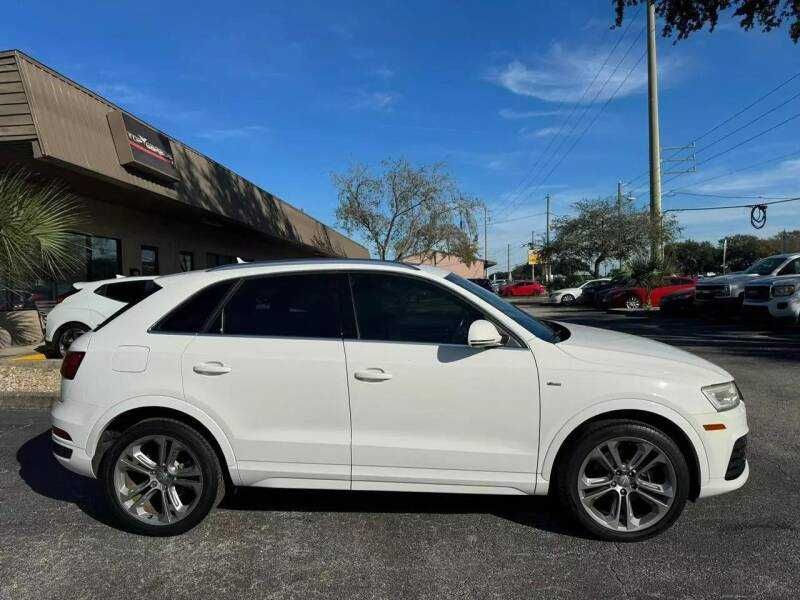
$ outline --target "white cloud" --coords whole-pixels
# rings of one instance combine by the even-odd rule
[[[196,134],[197,137],[213,141],[224,141],[234,139],[239,139],[252,137],[269,132],[269,128],[259,125],[248,125],[238,127],[214,129],[203,131]]]
[[[385,66],[382,66],[374,70],[374,74],[379,78],[384,80],[388,80],[394,76],[394,71]]]
[[[796,188],[796,183],[800,176],[800,159],[790,159],[782,162],[776,167],[748,174],[733,174],[728,177],[722,177],[716,181],[694,187],[689,182],[679,189],[690,189],[697,192],[708,193],[716,193],[749,192],[766,195],[773,194],[777,188],[784,188],[786,192]]]
[[[591,84],[609,51],[608,47],[586,48],[567,48],[554,43],[545,55],[527,64],[519,60],[514,60],[502,67],[494,70],[487,76],[489,80],[515,94],[550,102],[578,103],[591,101],[596,94],[599,101],[607,100],[620,87],[617,97],[623,97],[646,91],[647,78],[645,65],[642,61],[626,80],[628,72],[639,56],[639,49],[630,53],[620,67],[614,70],[624,52],[618,50],[605,66],[589,92],[583,98],[584,90]],[[662,79],[670,72],[674,71],[676,61],[668,57],[659,62]]]
[[[498,115],[502,118],[510,120],[517,120],[543,117],[556,116],[563,114],[563,111],[553,110],[536,110],[520,111],[512,109],[504,109],[506,108],[498,110]]]
[[[388,91],[382,91],[370,92],[360,91],[352,107],[358,109],[371,110],[384,112],[388,112],[392,111],[395,105],[400,100],[400,95],[394,92]]]
[[[547,137],[554,135],[560,132],[562,128],[554,126],[552,127],[547,127],[531,130],[527,128],[521,129],[519,133],[524,137],[530,139],[535,139]]]

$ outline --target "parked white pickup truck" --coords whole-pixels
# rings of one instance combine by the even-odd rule
[[[768,277],[800,275],[800,253],[790,253],[771,256],[758,261],[745,271],[711,278],[703,278],[697,283],[694,304],[697,309],[712,308],[733,308],[738,310],[744,300],[744,290],[747,285],[762,278]]]
[[[800,276],[779,276],[756,280],[745,287],[743,309],[746,315],[753,316],[764,316],[768,315],[776,319],[789,320],[797,324],[800,320]]]

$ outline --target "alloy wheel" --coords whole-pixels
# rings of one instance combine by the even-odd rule
[[[591,518],[605,528],[619,532],[631,532],[644,530],[653,526],[665,517],[674,503],[677,477],[674,466],[666,454],[654,444],[641,438],[621,437],[604,441],[593,449],[585,458],[579,470],[577,483],[579,500],[583,508]]]
[[[570,294],[564,294],[566,295],[562,296],[561,301],[564,304],[572,304],[575,300],[574,296]]]
[[[193,510],[200,499],[204,483],[199,461],[195,453],[172,436],[161,435],[143,437],[128,445],[117,460],[114,469],[114,488],[118,503],[129,515],[142,522],[152,525],[171,525],[187,517]]]
[[[626,308],[631,309],[638,309],[642,307],[641,300],[635,296],[631,296],[626,299]]]

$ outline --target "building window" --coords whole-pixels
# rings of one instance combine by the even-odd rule
[[[141,248],[141,275],[147,276],[158,275],[159,273],[158,248],[151,246],[143,246]]]
[[[189,251],[180,251],[179,255],[180,263],[180,268],[182,272],[188,272],[194,270],[194,259],[193,252]]]
[[[236,257],[232,256],[208,252],[206,255],[206,267],[213,267],[236,263]]]

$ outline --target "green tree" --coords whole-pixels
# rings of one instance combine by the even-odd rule
[[[720,249],[708,241],[699,242],[692,240],[686,240],[669,244],[665,248],[665,256],[674,264],[676,271],[682,274],[695,275],[711,272],[718,272],[721,267],[722,258]]]
[[[21,169],[12,169],[0,173],[0,262],[0,282],[7,286],[24,287],[36,279],[61,278],[65,276],[78,265],[82,253],[70,233],[77,229],[83,221],[79,200],[60,183],[38,183],[29,172]]]
[[[686,39],[693,33],[708,26],[710,31],[714,30],[722,12],[733,9],[732,16],[739,19],[739,25],[745,30],[750,30],[756,26],[766,32],[779,27],[784,23],[789,24],[789,35],[795,43],[800,39],[800,1],[796,0],[655,0],[656,13],[664,20],[662,35],[667,38],[677,34],[677,39]],[[622,24],[626,10],[640,4],[644,4],[651,0],[612,0],[615,9],[617,26]]]
[[[438,251],[456,256],[469,265],[476,260],[478,251],[476,210],[483,205],[480,201],[461,192],[452,178],[440,164],[430,166],[414,167],[407,160],[383,160],[381,173],[375,174],[363,165],[356,165],[344,173],[332,175],[332,179],[338,193],[339,203],[336,212],[338,224],[350,234],[358,234],[364,237],[380,259],[400,261],[411,256],[429,257]]]
[[[728,271],[741,271],[746,269],[756,261],[760,259],[775,253],[773,246],[768,240],[751,235],[745,234],[738,234],[727,237],[727,252],[726,261]],[[724,241],[720,239],[720,247]]]
[[[664,242],[671,242],[678,233],[677,222],[673,215],[666,215],[659,226],[652,226],[649,214],[635,211],[632,200],[625,199],[619,208],[615,197],[579,201],[574,204],[575,215],[556,218],[552,226],[555,234],[549,247],[543,248],[543,255],[552,262],[562,261],[566,264],[580,264],[589,266],[594,275],[598,276],[603,263],[609,260],[626,261],[638,256],[646,256],[652,234],[659,235]]]

